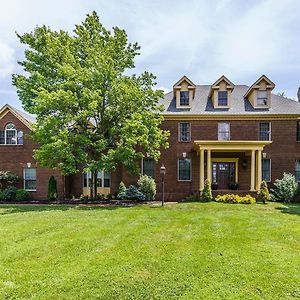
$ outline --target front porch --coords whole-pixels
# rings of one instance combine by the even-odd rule
[[[265,146],[271,144],[271,141],[194,141],[194,148],[199,156],[200,157],[199,162],[199,190],[202,191],[204,187],[204,182],[206,178],[210,181],[215,189],[217,183],[217,190],[236,192],[230,189],[229,185],[235,183],[239,184],[241,180],[245,183],[243,187],[243,191],[255,192],[259,189],[262,179],[262,153]],[[250,170],[248,171],[240,170],[242,166],[244,169],[244,163]],[[248,187],[245,189],[246,184]]]

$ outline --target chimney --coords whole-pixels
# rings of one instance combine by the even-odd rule
[[[300,103],[300,88],[299,86],[297,94],[298,100]]]

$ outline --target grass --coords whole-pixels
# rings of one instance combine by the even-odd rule
[[[114,208],[55,206],[22,206],[0,205],[0,299],[175,299],[300,299],[300,205],[269,204],[265,205],[238,205],[215,203],[183,203],[157,207],[145,206]]]

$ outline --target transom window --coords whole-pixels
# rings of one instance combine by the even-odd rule
[[[259,123],[259,140],[264,141],[272,140],[271,139],[271,123],[269,122],[263,122]]]
[[[267,104],[268,98],[268,94],[266,90],[258,90],[257,93],[257,105],[266,106]]]
[[[111,184],[111,176],[109,172],[101,171],[100,170],[97,174],[97,187],[101,188],[106,187],[108,187],[109,188]],[[91,172],[84,172],[83,175],[83,187],[88,188],[86,187],[91,187],[92,183],[91,182],[92,175],[91,177]]]
[[[218,140],[230,140],[230,123],[226,122],[220,122],[222,123],[218,123]]]
[[[262,159],[262,180],[266,180],[264,181],[269,182],[271,181],[271,160],[269,159]]]
[[[188,106],[189,104],[189,91],[180,91],[180,106]]]
[[[295,177],[298,182],[300,182],[300,161],[298,158],[295,162]]]
[[[36,168],[24,168],[23,172],[24,182],[24,189],[28,191],[36,191]]]
[[[142,161],[142,174],[145,175],[149,176],[153,178],[155,177],[155,160],[151,158],[144,158]]]
[[[191,179],[191,159],[184,158],[178,160],[178,180],[181,181],[190,181]]]
[[[5,126],[5,130],[0,131],[0,145],[22,145],[23,143],[23,131],[17,131],[16,127],[13,123],[9,123]]]
[[[184,122],[180,123],[179,124],[179,141],[182,142],[189,142],[191,139],[190,127],[190,123]]]
[[[226,91],[218,91],[218,106],[228,106],[228,92]]]

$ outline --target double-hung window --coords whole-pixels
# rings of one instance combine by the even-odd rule
[[[264,141],[272,140],[271,139],[271,123],[269,122],[263,122],[259,123],[259,140]]]
[[[269,159],[262,159],[262,180],[266,180],[264,181],[269,182],[271,181],[271,160]]]
[[[28,191],[36,191],[36,181],[37,183],[36,174],[36,168],[24,168],[23,174],[24,180],[24,189]]]
[[[262,106],[266,106],[268,101],[268,92],[265,90],[258,90],[257,93],[257,105]]]
[[[230,140],[230,123],[226,122],[220,122],[222,123],[218,123],[218,140]]]
[[[183,158],[178,160],[178,180],[181,181],[190,181],[191,179],[191,159],[185,158]]]
[[[155,176],[155,160],[151,158],[144,158],[142,161],[142,174],[154,178]]]
[[[179,122],[179,141],[182,142],[189,142],[191,139],[190,127],[190,123],[185,122],[181,122],[180,124]]]
[[[189,104],[189,91],[180,91],[180,106],[188,106]]]
[[[296,181],[300,182],[300,161],[298,158],[295,162],[295,175]]]
[[[228,92],[226,91],[218,91],[218,106],[228,106]]]

